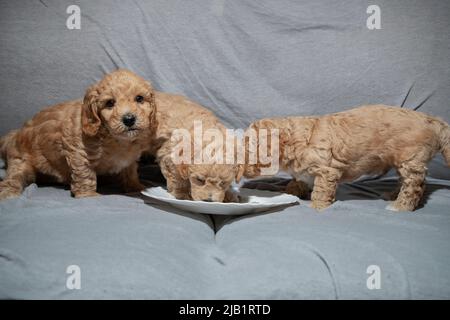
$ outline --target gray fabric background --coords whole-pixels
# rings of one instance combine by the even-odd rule
[[[381,103],[413,108],[450,120],[450,2],[445,0],[417,1],[355,1],[237,0],[68,1],[64,0],[10,1],[0,0],[0,134],[17,127],[43,107],[62,101],[81,97],[88,86],[116,67],[126,67],[152,81],[157,89],[186,95],[211,109],[230,127],[245,127],[252,120],[268,116],[322,114],[368,103]],[[278,212],[229,218],[192,214],[149,203],[139,198],[114,194],[94,199],[74,200],[63,188],[30,186],[21,198],[0,202],[0,298],[292,298],[450,298],[450,207],[449,170],[439,159],[430,165],[431,175],[442,180],[430,179],[425,205],[414,213],[394,213],[384,210],[383,193],[395,188],[395,180],[388,179],[341,185],[337,203],[320,215],[303,203]],[[70,264],[79,264],[82,271],[82,290],[67,290],[65,269]],[[382,290],[368,290],[366,268],[372,264],[379,265],[382,271]],[[68,30],[66,8],[74,3],[81,7],[81,30]],[[381,30],[367,30],[368,4],[378,4],[381,9]]]
[[[366,28],[367,6],[375,2],[362,0],[330,1],[264,0],[259,1],[220,0],[84,1],[47,0],[37,1],[2,1],[0,5],[0,42],[1,134],[19,125],[45,106],[82,96],[86,87],[117,67],[129,68],[153,82],[157,89],[184,94],[212,109],[231,127],[243,127],[256,118],[298,114],[324,114],[367,103],[380,103],[415,108],[450,120],[450,1],[375,1],[381,8],[381,30],[370,30]],[[79,5],[82,13],[81,30],[67,30],[66,25],[66,8],[73,3]]]

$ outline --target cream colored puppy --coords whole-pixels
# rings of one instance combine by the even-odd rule
[[[25,186],[35,181],[38,175],[49,176],[58,182],[70,185],[72,194],[77,198],[97,195],[97,175],[118,175],[125,191],[137,191],[145,188],[138,180],[137,162],[142,152],[149,148],[148,143],[152,138],[156,126],[155,121],[156,110],[153,89],[150,83],[130,71],[121,69],[108,74],[100,81],[89,88],[86,92],[84,99],[62,103],[42,110],[19,129],[12,131],[0,139],[0,155],[6,160],[7,170],[5,179],[0,182],[0,200],[19,196]]]
[[[151,153],[156,156],[156,159],[167,182],[167,190],[178,199],[217,202],[234,202],[238,200],[237,196],[231,191],[231,185],[239,169],[236,165],[217,162],[207,163],[194,163],[194,140],[190,141],[191,145],[191,156],[186,162],[178,163],[174,159],[175,150],[180,140],[173,139],[175,131],[183,129],[194,139],[194,129],[196,121],[201,124],[203,132],[209,129],[217,129],[225,138],[225,127],[212,112],[182,96],[159,92],[156,92],[157,113],[156,117],[158,124],[156,135],[156,143],[153,144]],[[202,150],[209,144],[201,137],[203,145]]]
[[[383,174],[392,168],[396,169],[400,177],[400,189],[395,202],[387,208],[397,211],[412,211],[416,209],[424,193],[427,164],[436,153],[441,152],[450,166],[450,126],[442,120],[423,113],[401,108],[381,105],[371,105],[329,115],[313,117],[291,117],[258,120],[249,127],[256,130],[267,129],[280,129],[279,141],[280,165],[281,169],[290,172],[296,180],[288,185],[289,192],[305,196],[308,188],[302,180],[313,180],[312,207],[323,210],[334,202],[338,182],[351,181],[365,174]],[[261,163],[241,165],[240,174],[250,178],[261,175]]]

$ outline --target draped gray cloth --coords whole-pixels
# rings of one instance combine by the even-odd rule
[[[255,119],[274,116],[322,114],[339,111],[362,104],[381,103],[424,111],[450,122],[450,2],[443,0],[423,1],[360,1],[233,0],[71,1],[67,0],[11,1],[1,0],[0,5],[0,135],[19,126],[42,108],[66,100],[82,97],[86,88],[108,72],[120,67],[128,68],[151,81],[158,90],[183,94],[213,110],[229,127],[243,128]],[[337,203],[319,215],[304,203],[276,212],[232,218],[193,214],[150,203],[147,199],[111,193],[101,198],[76,200],[71,198],[68,190],[56,186],[38,187],[31,184],[21,198],[0,202],[0,298],[269,298],[450,298],[450,195],[449,170],[439,158],[431,163],[426,203],[414,213],[394,213],[385,210],[384,193],[395,188],[396,180],[390,177],[340,185]],[[69,290],[66,286],[68,265],[79,265],[81,272],[81,290]],[[381,11],[381,29],[371,30],[366,25],[368,5],[377,4]],[[371,290],[367,287],[369,265],[380,266],[382,288]],[[81,11],[81,29],[67,29],[69,5],[78,5]],[[143,178],[150,180],[155,176],[143,170]]]

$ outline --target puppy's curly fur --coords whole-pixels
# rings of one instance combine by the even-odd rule
[[[155,157],[167,182],[168,191],[179,199],[204,201],[227,202],[237,201],[237,196],[232,192],[230,187],[239,168],[235,165],[223,164],[194,164],[192,151],[192,160],[188,163],[175,164],[172,153],[180,140],[172,139],[174,129],[188,129],[193,139],[194,121],[201,121],[203,131],[213,128],[218,129],[225,135],[225,128],[211,111],[193,102],[182,96],[159,92],[156,92],[157,116],[158,127],[156,133],[156,139],[151,152]],[[211,142],[204,140],[204,146]]]
[[[394,167],[400,176],[401,185],[396,201],[387,208],[396,211],[412,211],[416,209],[424,192],[427,162],[437,153],[441,151],[450,167],[450,128],[443,120],[418,112],[406,109],[381,105],[359,107],[348,111],[317,117],[290,117],[259,120],[250,126],[256,130],[263,129],[280,129],[280,169],[290,172],[297,181],[292,182],[286,190],[304,196],[307,192],[305,184],[300,181],[309,174],[315,181],[311,197],[313,208],[324,209],[334,202],[337,184],[342,181],[351,181],[364,174],[382,174]],[[260,175],[261,164],[241,166],[239,174],[251,178]]]
[[[154,133],[156,108],[153,89],[150,83],[131,72],[126,70],[118,70],[107,75],[99,82],[88,89],[83,100],[62,103],[43,110],[26,123],[21,129],[12,131],[0,140],[0,151],[7,164],[7,173],[5,179],[0,182],[0,200],[20,195],[24,187],[35,180],[38,174],[50,176],[61,183],[70,184],[72,194],[77,197],[97,196],[96,189],[97,175],[119,174],[125,191],[142,190],[137,173],[137,161],[143,151],[149,148],[149,142]],[[124,115],[136,119],[125,126]]]

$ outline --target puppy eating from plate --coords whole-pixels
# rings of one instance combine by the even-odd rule
[[[195,161],[196,154],[205,152],[211,142],[203,136],[196,140],[196,125],[200,125],[204,132],[211,128],[224,137],[226,128],[212,112],[182,96],[157,91],[155,95],[157,107],[156,117],[158,124],[156,132],[156,139],[152,143],[150,153],[154,155],[167,182],[167,189],[176,199],[215,202],[238,202],[238,197],[232,190],[231,186],[238,171],[238,166],[234,164],[229,164],[219,161],[205,161],[202,157],[199,162]],[[188,137],[188,144],[184,150],[177,151],[181,140],[180,132],[186,133]],[[218,143],[218,149],[224,146]]]

